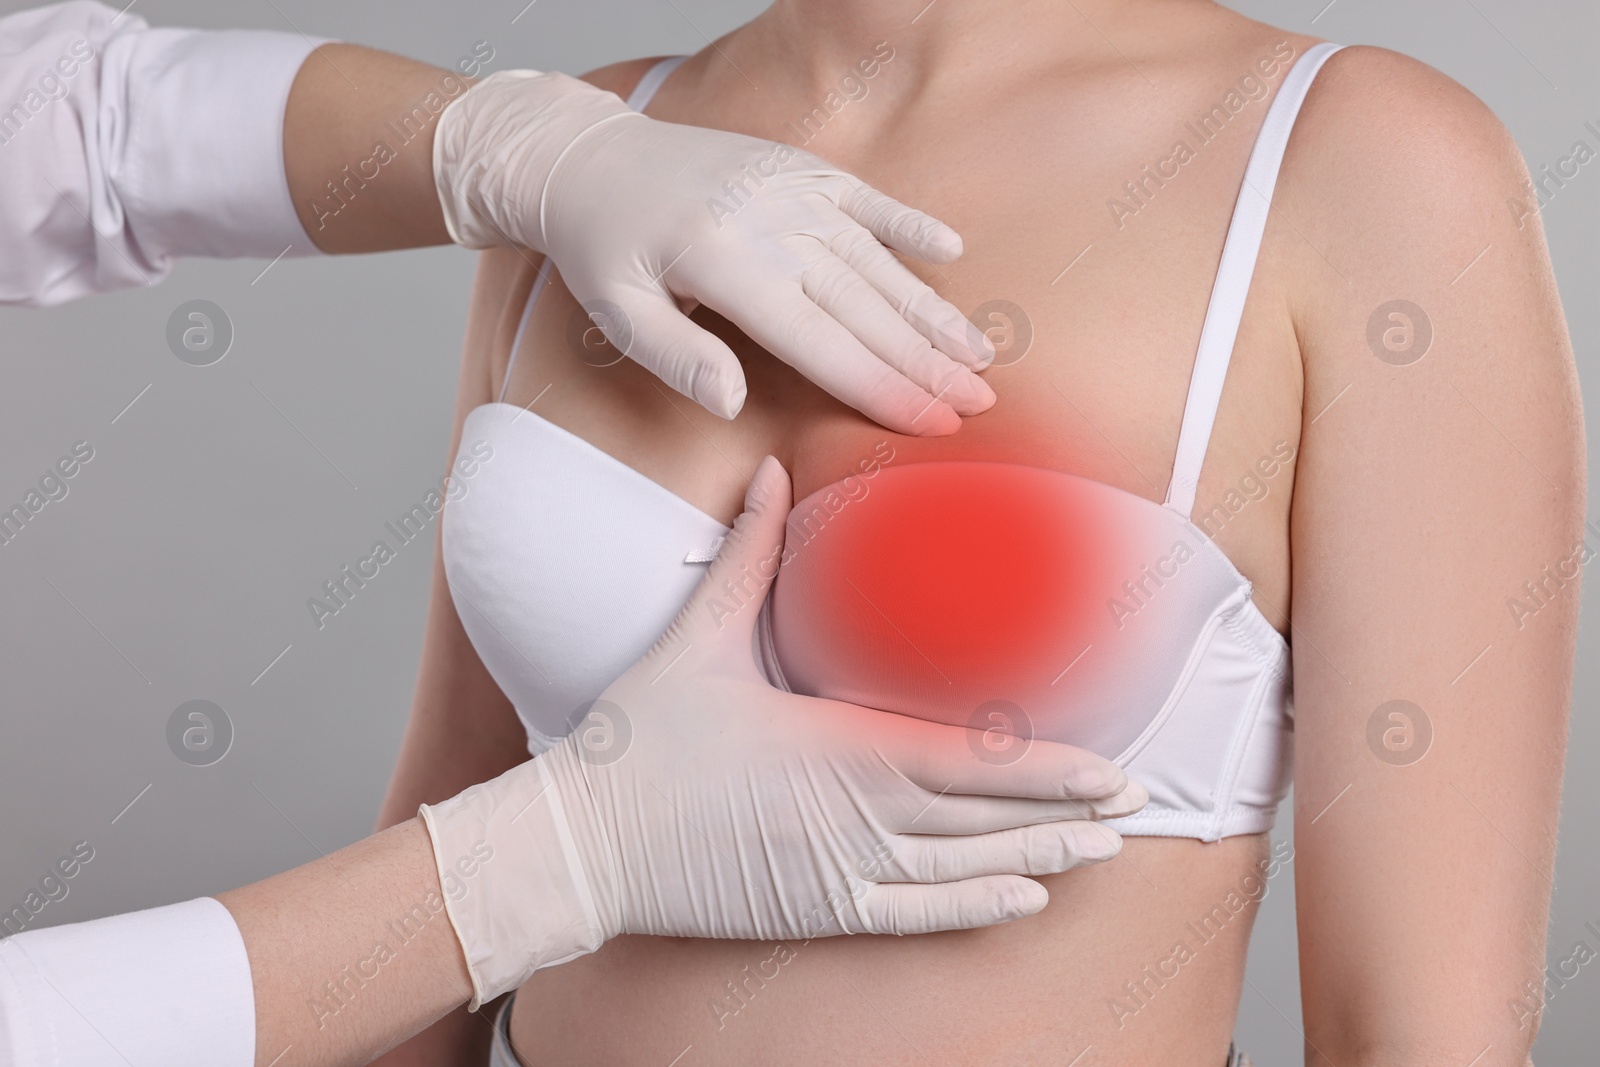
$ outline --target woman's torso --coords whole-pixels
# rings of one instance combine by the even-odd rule
[[[915,269],[947,299],[968,313],[988,304],[1032,339],[1024,356],[1002,344],[1001,362],[985,374],[1000,401],[949,439],[895,437],[837,404],[703,309],[695,318],[724,337],[744,363],[750,395],[738,420],[723,423],[627,362],[583,354],[567,342],[577,305],[555,277],[532,318],[505,398],[574,433],[721,521],[733,520],[750,470],[770,451],[792,472],[797,499],[848,474],[886,438],[900,461],[993,459],[1069,471],[1159,502],[1167,487],[1197,337],[1246,158],[1270,99],[1259,93],[1258,59],[1301,55],[1311,42],[1211,10],[1186,29],[1205,39],[1178,48],[1170,30],[1143,50],[1020,70],[998,57],[991,68],[934,84],[916,98],[897,96],[893,58],[804,147],[955,225],[968,249],[956,265]],[[1046,879],[1053,901],[1042,915],[1000,928],[910,939],[832,938],[782,945],[629,937],[523,986],[511,1035],[526,1063],[1067,1063],[1092,1046],[1083,1063],[1220,1063],[1237,1004],[1249,931],[1269,855],[1263,834],[1216,841],[1131,837],[1118,860]],[[1256,464],[1300,439],[1300,361],[1287,308],[1293,273],[1301,268],[1292,227],[1269,224],[1197,495],[1196,517],[1245,575],[1266,618],[1283,627],[1289,598],[1288,509],[1294,464],[1276,463],[1269,479]],[[650,105],[650,115],[795,142],[790,123],[809,109],[796,95],[740,91],[744,79],[714,52],[687,61]],[[496,394],[535,267],[513,252],[485,256],[473,315],[495,320],[494,350],[467,353],[470,380]],[[1244,103],[1206,144],[1185,126],[1222,105],[1230,90]],[[1181,139],[1199,147],[1161,183],[1147,177]],[[627,64],[598,80],[625,93],[649,64]],[[740,51],[750,74],[774,69]]]

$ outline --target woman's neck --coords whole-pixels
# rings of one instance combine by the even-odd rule
[[[781,55],[791,60],[790,69],[817,90],[835,84],[840,73],[883,46],[893,50],[901,82],[919,86],[938,75],[958,75],[973,64],[1061,62],[1081,50],[1086,59],[1100,59],[1111,51],[1105,35],[1151,5],[1147,0],[874,0],[779,0],[742,31],[768,55]],[[1178,7],[1201,6],[1192,0],[1174,0]]]

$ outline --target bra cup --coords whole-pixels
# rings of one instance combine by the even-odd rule
[[[794,508],[813,526],[804,534],[790,518],[791,549],[773,587],[765,647],[768,677],[781,677],[794,692],[851,702],[957,726],[990,727],[995,712],[1042,739],[1072,744],[1114,759],[1129,752],[1169,708],[1169,699],[1204,648],[1198,645],[1208,621],[1249,586],[1223,554],[1195,528],[1169,509],[1110,486],[1051,470],[1012,464],[943,462],[884,468],[855,502],[836,507],[824,523],[817,493]],[[1021,579],[1011,583],[1009,562],[985,563],[962,562],[934,532],[930,546],[919,541],[970,506],[962,492],[939,493],[938,486],[1013,485],[1023,517],[1001,516],[1000,531],[1037,513],[1045,545],[1056,541],[1094,555],[1092,567],[1072,573],[1041,594],[1029,576],[1047,567],[1028,564]],[[986,634],[944,634],[942,616],[959,616],[975,599],[993,599],[991,618],[1007,619],[1006,595],[1028,602],[1043,596],[1048,612],[1020,605],[1013,614],[1029,617],[1027,639],[1045,638],[1002,666],[985,656],[961,657],[960,642],[982,643]],[[918,589],[912,603],[925,611],[896,611],[893,574],[898,568],[919,585],[956,587],[942,606],[936,590]],[[1027,538],[994,536],[971,551],[1006,554]],[[1101,524],[1112,536],[1086,543],[1070,525]],[[951,576],[972,565],[980,568],[970,582]],[[918,558],[914,567],[894,558],[903,550]],[[990,647],[1011,653],[1003,640]]]
[[[459,456],[467,457],[474,444],[492,451],[470,479],[458,478],[466,493],[447,504],[441,537],[444,568],[457,613],[477,653],[528,729],[530,751],[537,754],[570,732],[580,710],[648,650],[670,624],[703,575],[706,567],[684,562],[687,554],[704,550],[728,529],[620,463],[601,464],[575,457],[574,446],[591,447],[558,428],[508,405],[485,405],[465,419]],[[679,504],[649,509],[641,522],[641,497],[653,492]]]
[[[1255,705],[1248,738],[1240,743],[1236,769],[1231,776],[1231,793],[1226,802],[1231,811],[1225,814],[1224,823],[1249,811],[1273,810],[1286,795],[1292,780],[1294,728],[1292,697],[1292,663],[1287,643],[1253,607],[1247,604],[1230,622],[1225,638],[1242,656],[1247,654],[1264,666],[1260,698]]]
[[[1195,670],[1173,697],[1171,713],[1143,747],[1121,765],[1150,790],[1150,802],[1142,812],[1107,823],[1123,834],[1185,836],[1207,840],[1270,829],[1276,807],[1289,785],[1292,738],[1286,646],[1246,596],[1226,606],[1207,630]]]

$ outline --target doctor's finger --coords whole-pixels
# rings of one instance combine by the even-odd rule
[[[1000,753],[991,748],[989,735],[984,731],[909,719],[892,724],[885,721],[880,751],[910,780],[932,791],[1046,799],[1090,799],[1113,796],[1127,787],[1127,775],[1115,763],[1083,748],[1038,739],[1015,739],[1016,750]]]
[[[714,288],[696,294],[702,302],[733,322],[757,343],[837,399],[889,429],[906,435],[935,436],[952,434],[961,426],[956,410],[883,361],[838,320],[811,300],[796,281],[782,277],[750,276],[736,283],[720,279]]]
[[[845,178],[836,202],[840,210],[865,228],[881,243],[903,254],[934,263],[947,263],[959,258],[963,250],[962,240],[955,230],[934,217],[911,207],[854,178]]]
[[[962,835],[985,834],[1016,828],[1055,823],[1080,822],[1086,823],[1129,815],[1141,809],[1148,798],[1145,790],[1136,782],[1130,781],[1127,788],[1111,796],[1091,799],[1038,799],[1015,797],[970,796],[952,792],[935,792],[901,819],[886,819],[886,824],[898,832],[934,835]]]
[[[951,882],[930,884],[908,883],[871,883],[856,905],[856,912],[866,932],[903,935],[990,926],[1036,914],[1049,903],[1049,893],[1040,883],[1019,875],[988,875]]]
[[[721,418],[732,420],[743,406],[747,388],[742,365],[727,344],[713,334],[694,323],[666,293],[649,293],[624,302],[613,311],[591,313],[590,319],[618,349],[660,378],[664,383]]]
[[[969,368],[940,351],[848,263],[834,255],[825,254],[808,266],[802,280],[803,291],[824,311],[832,315],[881,360],[931,395],[938,397],[962,415],[974,415],[990,408],[996,399],[992,389]]]
[[[894,308],[896,312],[936,349],[962,365],[975,369],[985,368],[992,363],[996,350],[986,334],[870,236],[858,230],[845,230],[830,240],[830,248],[875,289]]]
[[[785,540],[785,526],[792,499],[791,479],[779,460],[769,454],[759,464],[746,490],[745,508],[722,543],[709,568],[681,612],[675,628],[683,639],[711,645],[727,641],[748,651],[766,593],[777,572]],[[731,584],[753,594],[730,613],[725,589]]]
[[[1021,827],[986,834],[955,838],[903,834],[892,842],[893,858],[886,864],[888,876],[900,880],[927,883],[945,882],[987,875],[1017,874],[1037,877],[1111,859],[1121,851],[1122,839],[1113,829],[1095,823],[1073,822]]]

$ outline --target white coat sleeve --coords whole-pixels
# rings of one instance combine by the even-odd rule
[[[316,253],[291,204],[283,162],[283,117],[290,86],[303,61],[320,41],[287,32],[151,29],[132,13],[83,0],[16,12],[0,22],[0,304],[54,305],[88,294],[152,284],[168,274],[174,260],[185,255],[274,257]]]
[[[0,941],[0,1063],[12,1067],[126,1067],[130,1064],[159,1064],[163,1067],[252,1067],[255,1055],[255,1015],[251,973],[244,943],[229,911],[215,899],[202,898],[183,903],[91,921],[19,933]]]

